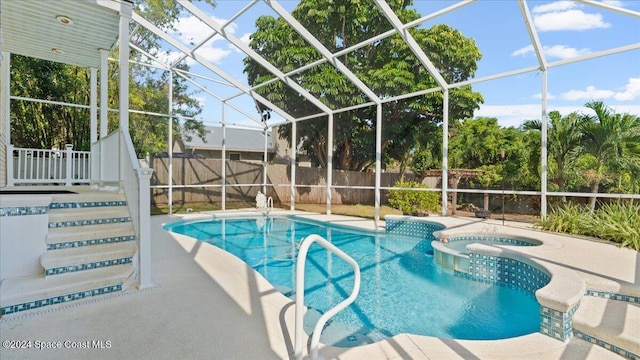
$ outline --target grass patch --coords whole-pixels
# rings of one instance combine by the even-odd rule
[[[221,210],[221,206],[217,204],[205,203],[190,203],[186,204],[173,204],[173,213],[178,214],[182,214],[187,213],[187,209],[193,209],[190,211],[195,212],[216,211]],[[150,210],[151,215],[161,215],[169,213],[169,209],[168,205],[153,205],[152,203]],[[255,207],[255,204],[251,204],[242,202],[231,202],[226,204],[226,209],[235,209],[248,208]]]
[[[337,205],[335,204],[331,206],[332,214],[358,217],[374,219],[375,215],[375,207],[370,205],[364,205],[360,204],[352,205]],[[326,213],[326,204],[296,204],[295,206],[296,210],[320,213]],[[380,206],[380,218],[382,219],[387,215],[402,215],[402,211],[386,206]]]

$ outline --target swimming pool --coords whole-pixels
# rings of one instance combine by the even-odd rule
[[[408,333],[446,338],[483,340],[513,337],[539,331],[539,305],[532,293],[516,288],[473,281],[434,264],[432,256],[427,255],[431,250],[432,235],[416,238],[365,231],[293,217],[259,217],[233,218],[174,223],[164,226],[166,230],[186,235],[219,247],[237,256],[262,275],[279,291],[292,298],[294,293],[296,245],[309,234],[317,234],[329,240],[357,261],[362,271],[362,286],[356,302],[330,320],[323,332],[321,339],[323,343],[346,347],[375,342],[402,333]],[[310,248],[305,275],[305,301],[310,310],[305,317],[305,331],[310,332],[321,314],[348,296],[352,289],[353,279],[351,266],[316,244]]]

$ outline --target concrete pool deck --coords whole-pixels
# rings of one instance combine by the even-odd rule
[[[32,348],[19,350],[0,348],[0,359],[128,359],[287,359],[293,352],[293,302],[275,290],[266,280],[237,258],[219,249],[184,236],[168,233],[161,229],[163,224],[181,218],[193,218],[211,215],[194,214],[186,216],[152,216],[152,275],[158,286],[40,313],[0,319],[0,340],[31,340]],[[322,347],[320,354],[326,359],[620,359],[613,352],[575,337],[566,343],[538,333],[515,338],[491,341],[466,341],[402,334],[378,343],[352,348]],[[523,250],[529,256],[573,269],[585,280],[588,289],[616,292],[622,289],[628,294],[640,294],[640,257],[638,252],[603,243],[531,230],[522,224],[509,223],[503,228],[498,221],[490,220],[433,217],[429,218],[461,231],[514,231],[525,236],[544,236],[557,244],[552,247],[527,247]],[[630,304],[633,311],[611,309],[624,320],[619,326],[621,334],[638,334],[640,323],[635,316],[640,305]],[[308,217],[372,229],[377,225],[370,220],[338,216],[312,215]],[[593,322],[595,327],[602,326],[613,314],[594,311],[587,321]],[[37,340],[39,345],[61,345],[62,349],[34,349]],[[86,342],[100,344],[102,348],[80,349]]]

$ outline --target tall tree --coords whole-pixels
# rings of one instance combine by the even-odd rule
[[[496,118],[479,117],[475,119],[466,119],[459,123],[454,124],[451,134],[449,160],[451,168],[465,168],[474,169],[484,165],[495,164],[500,158],[500,150],[503,144],[502,134]]]
[[[567,168],[571,162],[578,154],[578,148],[580,139],[577,125],[579,121],[579,114],[575,112],[563,117],[558,111],[550,111],[549,116],[547,141],[548,145],[548,155],[555,165],[555,170],[552,175],[553,181],[557,184],[559,192],[565,192],[567,179]],[[541,120],[528,120],[523,125],[523,129],[540,131],[542,127]],[[565,203],[567,198],[563,195],[562,199]],[[539,142],[537,148],[541,147]]]
[[[342,55],[338,59],[380,98],[384,98],[436,87],[437,83],[401,38],[395,35]],[[335,53],[391,29],[390,23],[374,3],[369,1],[327,0],[302,0],[291,14],[305,27],[331,52]],[[434,130],[434,125],[442,121],[442,93],[438,92],[413,98],[385,103],[383,107],[383,157],[406,161],[410,158],[401,154],[417,149],[419,134]],[[474,41],[463,36],[460,32],[445,25],[437,25],[428,29],[414,28],[409,31],[446,80],[451,83],[465,80],[473,76],[481,55]],[[373,165],[375,160],[376,106],[337,113],[334,117],[334,136],[335,166],[342,169],[363,170]],[[281,71],[287,72],[323,58],[321,54],[301,37],[283,19],[263,16],[256,21],[257,31],[252,35],[250,46]],[[297,83],[331,109],[338,109],[372,101],[333,66],[325,62],[292,76],[291,80]],[[295,118],[320,113],[319,108],[281,81],[275,81],[256,90]],[[323,118],[298,123],[298,132],[305,135],[302,146],[320,166],[326,166],[327,120]],[[482,99],[480,94],[472,91],[470,85],[450,90],[450,118],[454,120],[472,116]],[[245,58],[245,69],[250,85],[257,85],[273,79],[273,75],[252,58]],[[413,1],[394,1],[389,4],[405,24],[421,16],[410,7]],[[291,143],[289,126],[279,133]],[[262,105],[261,111],[270,110]]]
[[[608,176],[619,176],[625,171],[631,172],[633,177],[640,177],[640,117],[627,114],[616,114],[601,101],[591,101],[584,105],[593,110],[595,114],[583,116],[578,126],[581,138],[581,146],[584,152],[592,156],[596,159],[591,182],[591,192],[595,194],[599,192],[600,184]],[[590,199],[590,208],[595,210],[596,195]]]

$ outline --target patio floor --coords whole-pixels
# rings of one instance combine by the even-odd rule
[[[31,348],[19,350],[0,347],[0,358],[6,359],[285,359],[293,353],[293,302],[281,294],[243,262],[219,249],[183,236],[168,233],[162,230],[162,224],[184,216],[153,216],[152,221],[152,272],[156,287],[127,293],[46,312],[0,320],[0,338],[4,345],[6,340],[30,340]],[[492,341],[466,341],[402,334],[382,342],[354,348],[324,347],[320,353],[327,359],[620,359],[614,353],[574,337],[571,341],[564,343],[539,333],[515,338]],[[602,289],[622,288],[640,294],[640,258],[637,252],[607,244],[557,235],[547,235],[559,244],[555,248],[543,250],[527,249],[530,255],[573,268],[586,280],[587,286]],[[500,227],[499,221],[435,217],[449,226],[468,227]],[[374,221],[337,216],[311,215],[312,217],[370,228],[374,228]],[[57,345],[61,343],[62,349],[35,349],[36,345]],[[523,224],[507,223],[508,227],[527,233]]]

